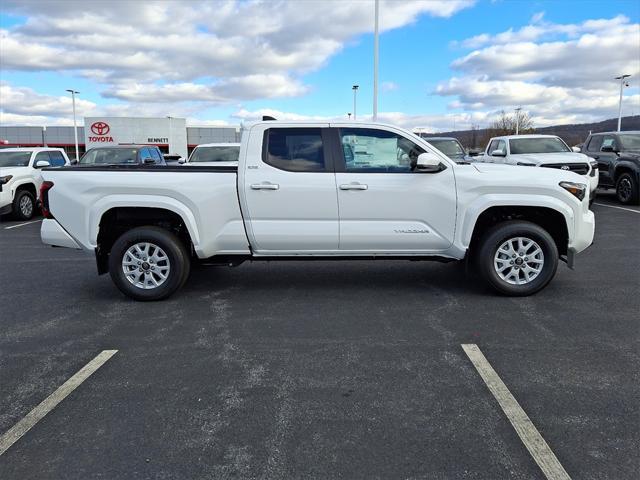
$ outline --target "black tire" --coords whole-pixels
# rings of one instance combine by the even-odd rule
[[[112,247],[109,257],[109,269],[111,278],[120,291],[131,298],[141,301],[152,301],[164,299],[176,292],[187,280],[190,270],[190,258],[184,244],[172,233],[162,228],[151,226],[135,228],[126,232],[119,237]],[[123,264],[123,259],[128,249],[138,243],[150,243],[162,249],[168,259],[169,270],[166,279],[159,286],[146,289],[135,285],[125,275]],[[143,275],[155,275],[148,270],[149,266],[147,264],[147,270],[143,271]]]
[[[33,194],[26,190],[18,190],[15,195],[12,206],[12,211],[15,217],[20,220],[30,220],[36,214],[36,202]]]
[[[479,272],[488,284],[501,294],[509,296],[526,296],[534,294],[544,288],[553,278],[557,269],[559,256],[556,244],[550,234],[544,229],[533,223],[525,221],[509,221],[497,225],[488,230],[480,240],[475,260]],[[541,271],[527,283],[519,285],[510,283],[499,275],[494,264],[497,251],[507,240],[522,237],[535,241],[542,251],[544,257]],[[517,271],[518,279],[521,272]],[[521,262],[528,257],[522,257]],[[512,267],[507,267],[513,271]]]
[[[616,197],[620,203],[628,205],[637,205],[640,196],[638,183],[636,178],[631,172],[624,172],[617,178],[616,185]]]

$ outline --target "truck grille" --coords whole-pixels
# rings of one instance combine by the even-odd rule
[[[558,163],[552,164],[541,165],[542,167],[551,168],[561,169],[574,172],[580,175],[587,175],[589,171],[589,164],[585,163]]]

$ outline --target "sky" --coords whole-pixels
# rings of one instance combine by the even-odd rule
[[[345,119],[353,109],[352,85],[357,84],[357,120],[370,120],[373,108],[373,52],[374,0],[215,1],[43,0],[3,0],[0,4],[0,125],[72,125],[72,108],[68,88],[80,91],[76,102],[78,116],[169,116],[186,118],[188,125],[236,125],[268,114],[280,119]],[[380,0],[379,121],[430,132],[488,126],[502,110],[510,112],[518,106],[531,115],[535,126],[597,121],[617,117],[620,84],[613,77],[631,73],[624,91],[623,115],[640,115],[640,2],[629,0]]]

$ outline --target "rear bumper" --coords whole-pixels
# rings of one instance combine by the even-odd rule
[[[55,219],[44,219],[41,226],[41,238],[43,243],[54,246],[77,249],[81,249],[77,242],[65,231]]]

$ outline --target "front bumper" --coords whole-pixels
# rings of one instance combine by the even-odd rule
[[[581,218],[576,218],[575,224],[574,235],[568,246],[569,251],[574,255],[583,251],[593,243],[595,232],[595,216],[593,212],[588,209],[581,214]]]
[[[12,210],[13,195],[10,189],[7,185],[3,185],[0,191],[0,215],[6,214],[11,212]]]
[[[44,219],[41,226],[41,239],[44,244],[61,247],[77,249],[81,249],[77,242],[65,231],[55,219]]]

